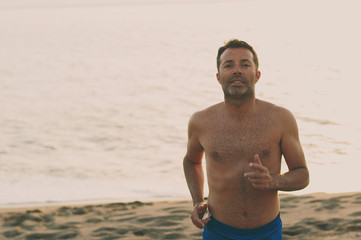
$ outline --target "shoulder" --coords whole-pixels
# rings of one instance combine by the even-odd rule
[[[279,129],[283,132],[287,132],[292,131],[290,132],[298,131],[298,128],[296,120],[292,112],[286,108],[281,106],[275,105],[275,104],[260,100],[259,104],[260,104],[261,112],[260,110],[261,114],[262,112],[267,115],[270,122],[272,122],[273,126],[278,126],[278,130]]]
[[[257,99],[257,103],[259,104],[261,111],[268,113],[271,116],[269,117],[275,118],[279,121],[285,120],[286,121],[292,121],[295,119],[293,114],[291,111],[284,107],[276,105],[272,103]]]
[[[193,113],[189,120],[188,125],[188,132],[189,136],[199,136],[203,133],[208,129],[212,128],[214,122],[219,112],[220,104],[216,104],[200,111]]]
[[[215,118],[215,117],[219,111],[221,103],[219,103],[204,109],[196,112],[191,115],[189,122],[191,124],[196,124],[198,123],[203,124],[212,119]]]

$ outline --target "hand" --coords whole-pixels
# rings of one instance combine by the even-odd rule
[[[260,158],[258,154],[257,153],[254,157],[254,162],[249,164],[249,167],[253,169],[255,171],[248,172],[244,174],[244,177],[248,179],[254,188],[262,190],[265,190],[276,189],[274,184],[273,182],[273,178],[269,172],[268,168],[264,167],[261,162]]]
[[[191,219],[194,225],[199,228],[204,228],[206,224],[210,221],[210,218],[208,216],[206,219],[202,220],[203,217],[208,207],[207,202],[204,201],[195,205],[191,214]]]

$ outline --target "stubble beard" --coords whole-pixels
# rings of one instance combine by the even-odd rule
[[[227,100],[232,100],[243,101],[250,100],[254,99],[255,95],[255,91],[254,87],[253,87],[248,84],[249,82],[247,81],[244,86],[238,88],[236,87],[232,87],[229,83],[229,85],[223,87],[224,97]]]

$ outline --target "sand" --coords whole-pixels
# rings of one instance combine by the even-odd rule
[[[7,206],[0,209],[0,239],[24,239],[28,240],[37,239],[97,239],[101,240],[124,239],[201,239],[201,231],[192,225],[189,217],[192,206],[190,201],[168,201],[140,202],[139,201],[126,203],[81,204],[58,206],[26,207],[16,208]],[[281,217],[283,221],[283,239],[361,239],[361,193],[350,193],[332,194],[316,193],[307,195],[280,195],[281,205]]]

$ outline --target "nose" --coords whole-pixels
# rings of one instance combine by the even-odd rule
[[[241,75],[242,73],[241,66],[236,65],[234,68],[233,74],[236,75]]]

